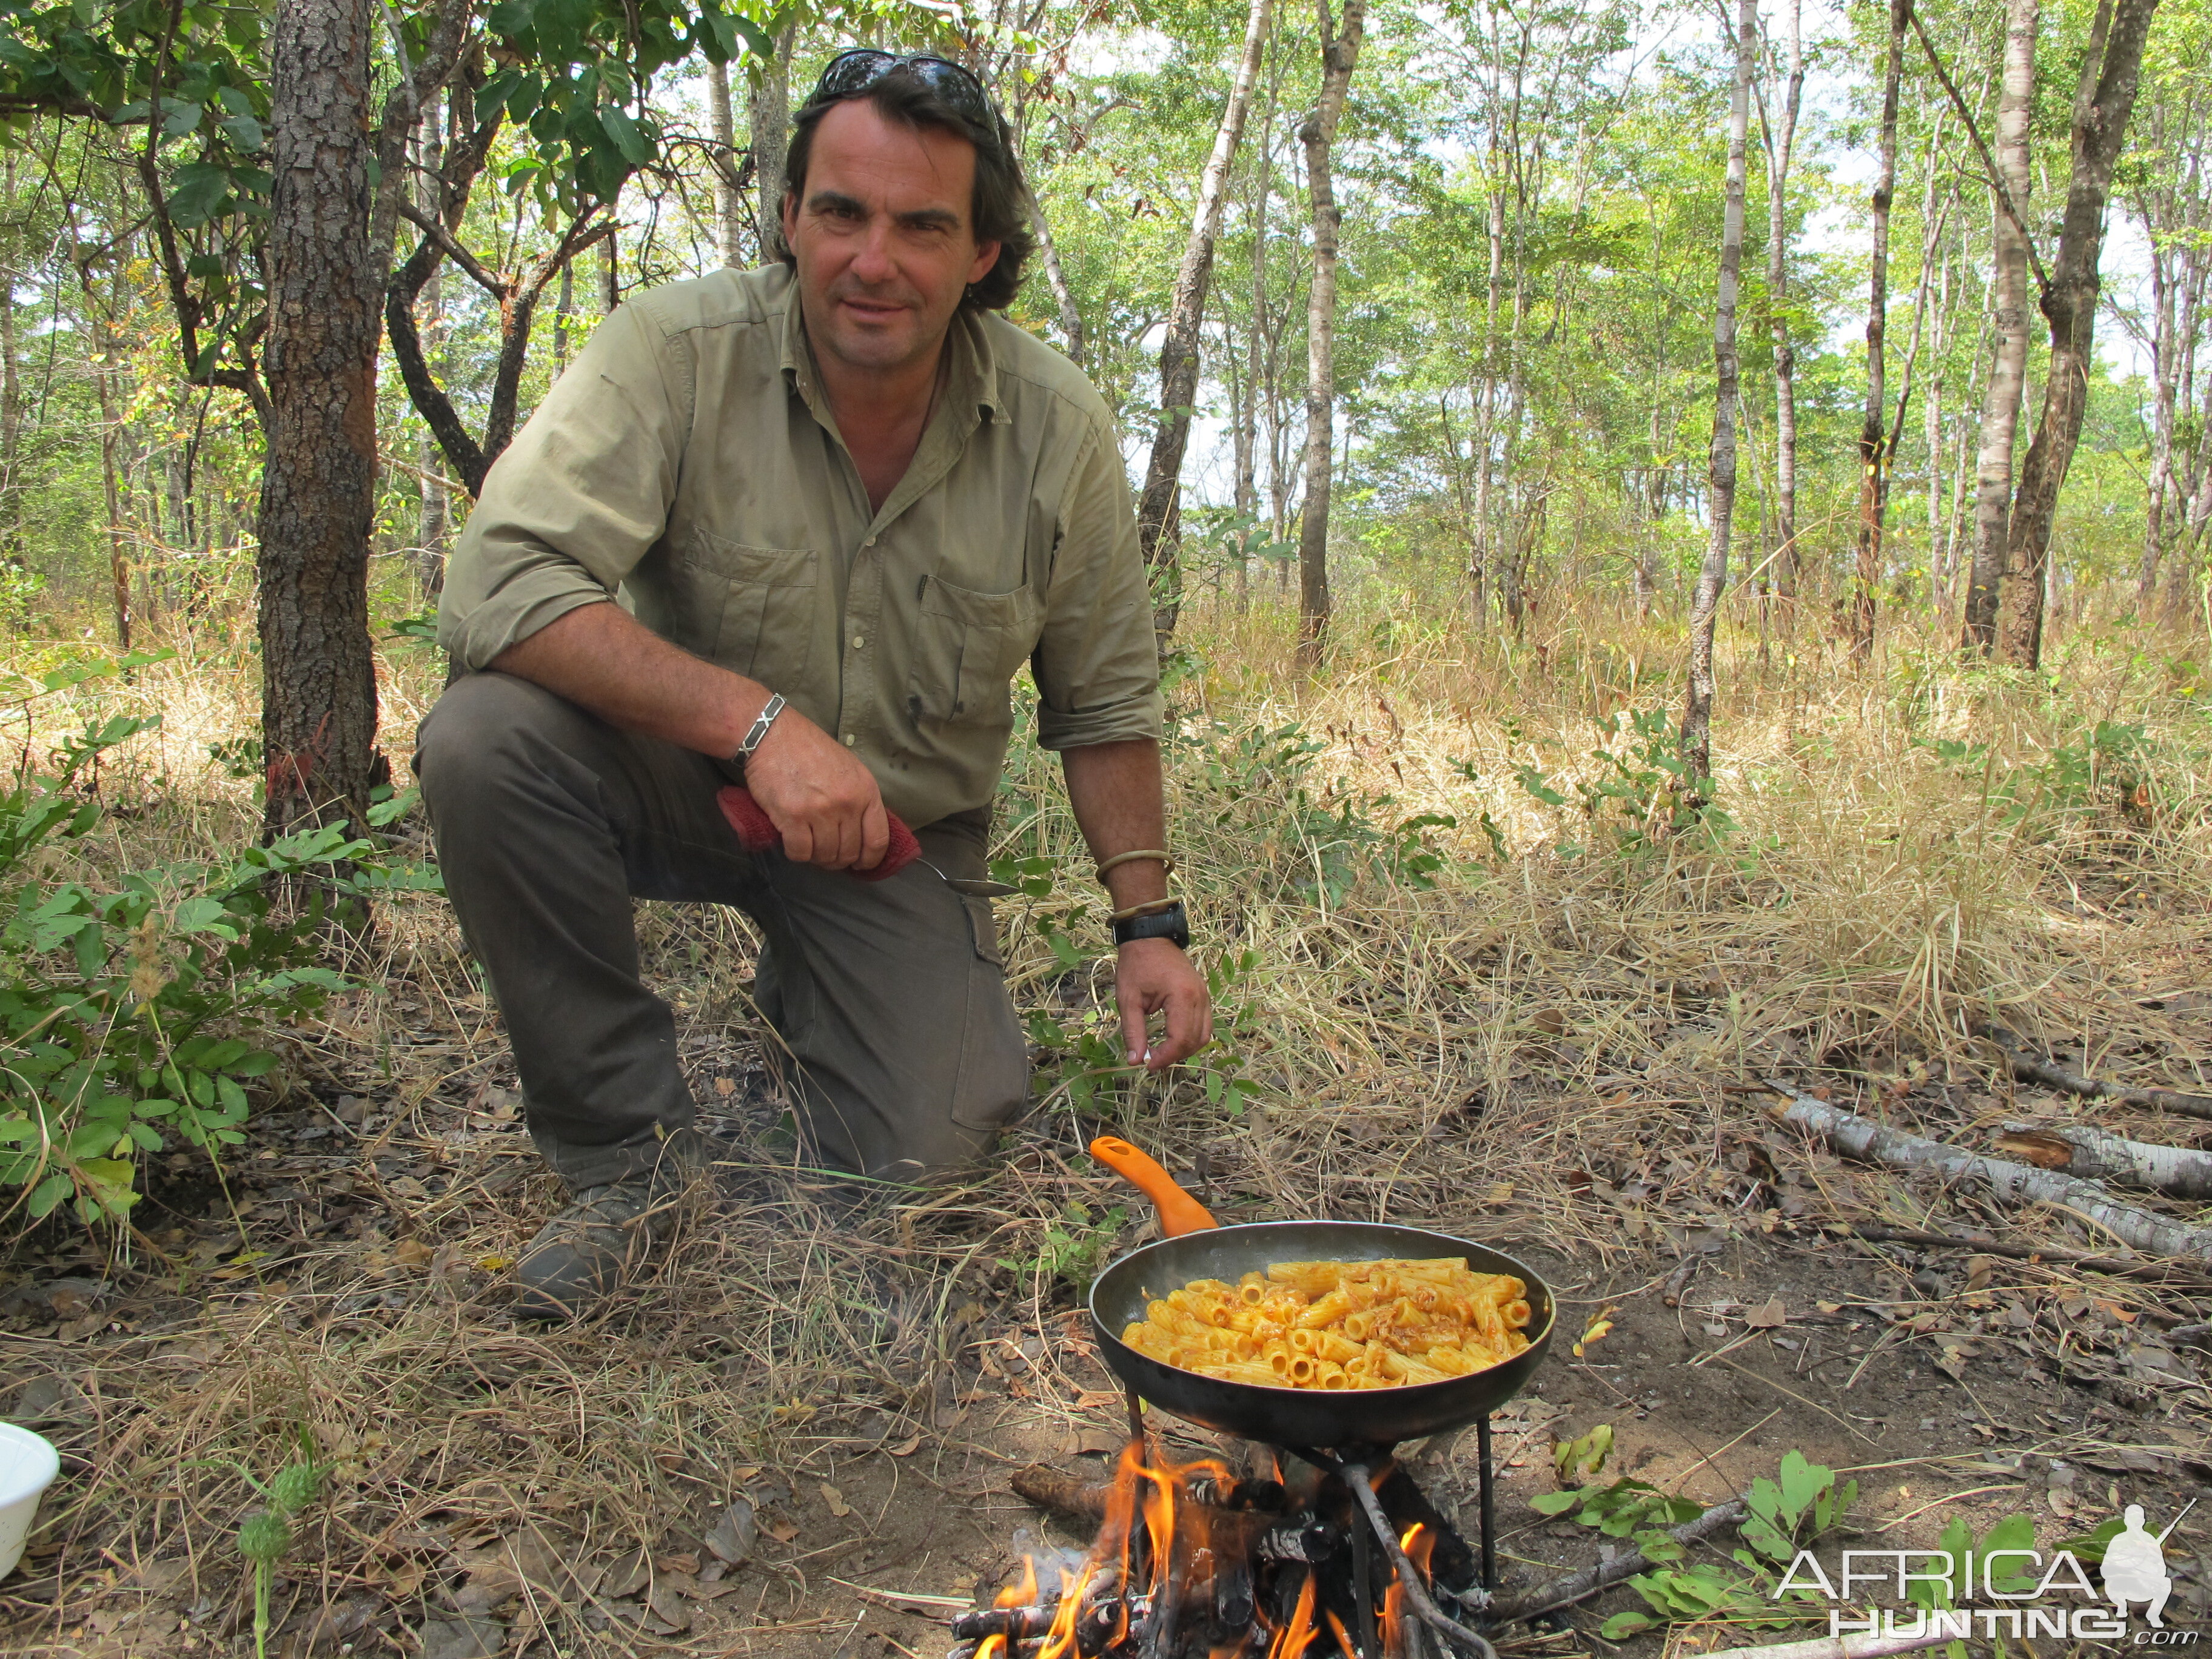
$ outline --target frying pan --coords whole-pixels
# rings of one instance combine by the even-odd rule
[[[1139,1395],[1180,1419],[1247,1439],[1291,1448],[1340,1449],[1388,1445],[1461,1426],[1486,1416],[1519,1390],[1547,1352],[1556,1315],[1549,1288],[1523,1263],[1486,1246],[1434,1231],[1384,1224],[1336,1221],[1295,1221],[1220,1225],[1149,1156],[1115,1137],[1102,1137],[1091,1144],[1092,1154],[1154,1199],[1166,1237],[1121,1256],[1099,1276],[1090,1292],[1090,1314],[1099,1352],[1116,1376]],[[1398,1388],[1338,1392],[1232,1382],[1183,1370],[1146,1356],[1121,1340],[1122,1329],[1146,1318],[1149,1302],[1201,1277],[1230,1282],[1276,1262],[1319,1260],[1463,1257],[1473,1272],[1511,1274],[1527,1284],[1528,1347],[1504,1363],[1465,1376]]]

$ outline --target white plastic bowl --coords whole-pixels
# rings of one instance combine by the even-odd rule
[[[4,1578],[17,1565],[35,1516],[40,1496],[58,1474],[59,1460],[56,1448],[44,1437],[13,1424],[0,1422],[0,1578]]]

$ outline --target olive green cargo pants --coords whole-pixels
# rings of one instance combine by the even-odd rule
[[[416,760],[447,889],[468,944],[485,969],[510,1035],[533,1140],[571,1188],[586,1188],[653,1169],[668,1137],[688,1143],[695,1107],[680,1073],[672,1010],[641,981],[631,898],[730,903],[750,915],[765,936],[755,997],[774,1032],[767,1048],[793,1097],[812,1155],[830,1166],[886,1178],[918,1179],[954,1170],[982,1156],[1027,1100],[1026,1048],[1006,987],[988,900],[957,894],[921,861],[878,884],[742,849],[715,802],[726,778],[713,760],[664,742],[623,733],[533,683],[486,672],[456,681],[422,724]],[[985,876],[988,812],[959,815],[918,830],[924,859],[953,878]]]

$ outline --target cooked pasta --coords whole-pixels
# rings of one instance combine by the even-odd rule
[[[1198,1279],[1149,1302],[1146,1319],[1125,1328],[1123,1342],[1149,1357],[1181,1369],[1240,1383],[1334,1390],[1403,1387],[1463,1376],[1503,1363],[1529,1346],[1522,1330],[1532,1316],[1525,1284],[1515,1276],[1472,1273],[1462,1257],[1357,1262],[1310,1261],[1272,1264],[1265,1273],[1247,1273],[1235,1286],[1218,1279]]]

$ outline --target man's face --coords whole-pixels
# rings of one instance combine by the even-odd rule
[[[986,275],[999,258],[1000,243],[975,240],[969,214],[976,151],[964,137],[936,127],[911,128],[885,119],[869,100],[857,98],[830,107],[816,127],[802,198],[786,198],[783,229],[796,261],[804,314],[815,352],[868,374],[886,375],[931,359],[969,285]]]

